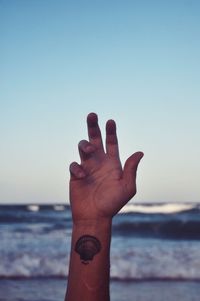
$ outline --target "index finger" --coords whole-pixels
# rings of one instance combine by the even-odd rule
[[[96,148],[100,150],[104,150],[103,147],[103,145],[101,133],[98,123],[98,118],[97,114],[93,113],[89,113],[91,114],[88,114],[87,118],[88,134],[89,140]]]

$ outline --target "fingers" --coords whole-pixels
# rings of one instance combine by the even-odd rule
[[[119,158],[119,154],[118,143],[116,132],[116,125],[114,120],[108,120],[106,124],[106,151],[108,155],[112,157],[116,157]]]
[[[69,171],[70,169],[71,180],[80,179],[84,178],[86,175],[86,174],[81,165],[80,165],[76,162],[74,162],[70,164],[70,166]]]
[[[123,180],[126,182],[126,186],[127,186],[132,196],[136,193],[136,177],[137,169],[138,165],[144,154],[141,152],[136,152],[126,160],[124,168],[123,176]]]
[[[98,123],[98,116],[94,113],[90,113],[87,117],[88,134],[89,140],[98,150],[104,151],[103,146],[102,138],[101,136],[101,132]]]
[[[90,113],[87,118],[88,131],[89,141],[95,146],[97,150],[102,150],[103,152],[103,145],[101,133],[98,123],[98,118],[96,114],[94,113]],[[106,125],[106,151],[109,156],[112,156],[119,157],[119,153],[117,137],[116,132],[116,125],[114,121],[115,120],[109,120]]]
[[[81,160],[81,162],[83,162],[91,158],[91,157],[95,150],[95,146],[88,142],[89,141],[83,140],[79,142],[78,147]]]
[[[87,160],[91,157],[95,150],[95,148],[92,144],[85,140],[81,140],[83,141],[80,141],[78,146],[79,150],[80,157],[81,159],[81,163],[82,163]],[[82,165],[80,165],[76,162],[71,163],[69,170],[70,168],[71,179],[81,179],[85,177],[86,177],[87,174]]]

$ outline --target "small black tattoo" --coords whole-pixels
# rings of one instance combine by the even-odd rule
[[[83,264],[88,264],[98,252],[100,252],[101,248],[101,244],[99,240],[95,237],[90,235],[83,235],[85,236],[81,236],[76,243],[75,247],[75,251],[80,255],[80,258]]]

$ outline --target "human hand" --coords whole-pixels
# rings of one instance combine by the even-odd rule
[[[103,218],[110,219],[136,194],[136,173],[138,164],[143,156],[143,152],[137,152],[130,156],[126,161],[123,170],[120,162],[118,144],[116,132],[116,123],[112,120],[108,120],[106,124],[106,152],[104,149],[100,130],[98,124],[98,118],[95,113],[91,113],[87,116],[88,136],[90,141],[82,140],[78,145],[81,162],[81,165],[74,161],[70,166],[70,172],[71,176],[70,181],[70,200],[72,211],[72,215],[74,223],[83,221],[100,220]]]

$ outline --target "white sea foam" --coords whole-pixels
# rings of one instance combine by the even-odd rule
[[[175,244],[170,246],[165,244],[158,246],[153,245],[143,249],[136,247],[128,250],[124,250],[123,245],[121,252],[117,253],[115,248],[113,251],[113,255],[111,257],[111,277],[123,280],[129,280],[134,279],[138,280],[153,279],[190,280],[200,280],[200,259],[199,246],[195,245],[188,247],[187,243],[183,243],[179,245]]]
[[[173,203],[169,203],[167,204],[159,204],[149,205],[129,204],[122,208],[120,212],[121,213],[129,213],[133,212],[138,213],[153,214],[157,213],[164,214],[181,213],[179,212],[190,210],[196,207],[196,205],[192,204],[183,204]]]
[[[39,256],[35,254],[24,254],[17,257],[13,260],[9,261],[4,258],[4,262],[0,267],[0,278],[18,277],[18,278],[22,277],[26,278],[37,277],[66,277],[67,275],[67,260],[66,255],[61,258],[45,256]]]
[[[53,207],[55,211],[64,211],[65,210],[65,206],[63,205],[54,205],[54,207]]]
[[[152,279],[167,279],[200,280],[200,260],[199,245],[194,244],[189,246],[186,242],[179,245],[174,243],[167,246],[166,244],[158,245],[151,244],[147,247],[139,245],[134,247],[130,245],[125,247],[122,242],[116,249],[116,246],[112,246],[111,257],[111,279],[115,278],[123,280],[131,280],[135,279],[139,280]],[[67,252],[59,253],[49,251],[45,254],[37,253],[33,253],[15,254],[15,257],[5,255],[1,257],[0,274],[0,278],[13,277],[25,277],[29,278],[34,277],[59,277],[66,278],[68,269],[69,259],[69,248]]]
[[[40,207],[39,205],[28,205],[27,207],[29,211],[31,211],[35,212],[39,211]]]

